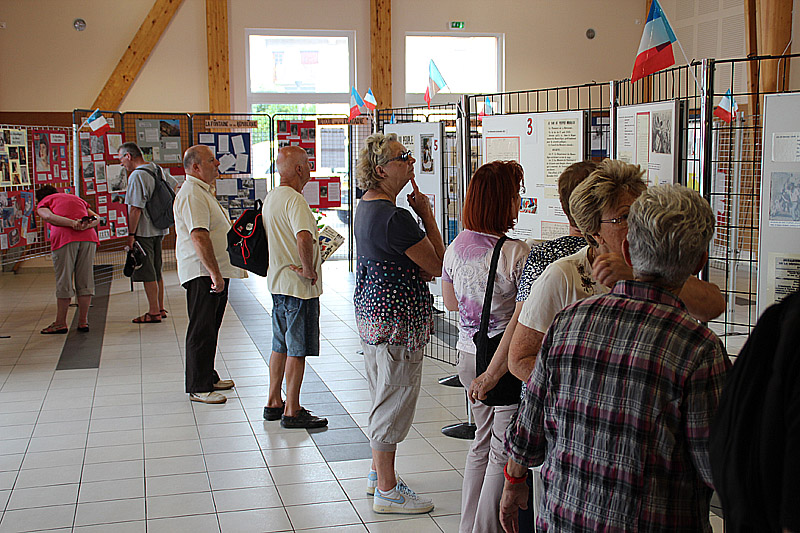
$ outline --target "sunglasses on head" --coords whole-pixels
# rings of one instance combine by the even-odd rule
[[[410,150],[406,150],[408,151],[403,152],[397,156],[388,160],[387,159],[386,165],[387,164],[393,161],[398,160],[403,162],[407,162],[410,157],[411,157],[412,153]]]

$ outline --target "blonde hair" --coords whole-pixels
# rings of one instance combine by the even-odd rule
[[[644,172],[639,165],[633,165],[618,160],[604,159],[590,175],[575,188],[570,197],[569,208],[576,225],[590,245],[597,247],[597,243],[593,236],[600,231],[603,210],[614,208],[622,194],[628,193],[637,197],[647,188],[646,183],[641,179]]]
[[[397,141],[397,134],[391,133],[386,135],[379,133],[375,133],[366,138],[365,145],[360,151],[356,169],[356,183],[357,187],[364,191],[375,188],[383,179],[377,172],[376,167],[387,163],[392,156],[392,152],[390,148],[390,142]]]

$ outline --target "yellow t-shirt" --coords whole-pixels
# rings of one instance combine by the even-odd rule
[[[267,194],[262,210],[264,227],[267,235],[269,251],[268,287],[271,293],[291,296],[302,299],[318,298],[322,293],[321,259],[316,221],[308,204],[302,195],[289,186],[278,186]],[[318,278],[315,285],[311,285],[311,280],[303,277],[290,269],[290,265],[301,266],[297,243],[297,234],[303,231],[309,231],[314,240],[313,255],[313,263]]]

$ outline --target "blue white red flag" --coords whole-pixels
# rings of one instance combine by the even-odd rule
[[[431,100],[435,94],[444,88],[447,84],[432,59],[431,58],[429,65],[429,78],[428,87],[425,93],[424,98],[429,108],[430,106]]]
[[[738,103],[733,98],[730,89],[728,89],[719,104],[715,109],[713,114],[727,123],[730,123],[735,118],[738,111]]]
[[[484,116],[488,116],[493,114],[493,109],[491,99],[487,96],[485,99],[483,110],[479,113],[479,120],[482,120],[483,115]]]
[[[101,135],[106,132],[110,130],[110,126],[104,117],[100,112],[98,108],[88,117],[87,121],[94,135]]]
[[[360,107],[364,106],[365,104],[360,95],[356,90],[355,87],[351,87],[350,108],[349,120],[351,121],[357,116],[361,115]]]
[[[377,102],[372,91],[370,87],[364,97],[364,105],[370,110],[375,110],[377,107]]]
[[[658,1],[653,0],[644,29],[630,81],[635,82],[644,77],[674,65],[673,43],[678,41]]]

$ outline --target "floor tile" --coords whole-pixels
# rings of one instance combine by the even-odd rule
[[[347,500],[347,496],[337,481],[322,481],[307,484],[297,484],[283,485],[276,487],[285,506],[290,506],[339,501],[343,501]]]
[[[66,527],[72,527],[74,519],[76,504],[27,509],[11,510],[5,512],[0,523],[0,533],[5,533],[46,529],[52,529]]]
[[[265,509],[251,510],[219,513],[219,522],[224,533],[263,533],[285,531],[292,531],[292,525],[289,520],[286,510],[282,508]]]
[[[158,496],[187,493],[198,492],[205,492],[210,490],[209,477],[207,473],[203,472],[201,473],[183,474],[156,476],[150,476],[145,479],[145,485],[146,495],[148,498]]]
[[[147,533],[195,533],[199,532],[208,533],[220,532],[218,517],[214,514],[206,514],[202,515],[186,516],[173,518],[147,519]]]
[[[210,513],[215,512],[214,501],[210,492],[196,492],[190,493],[147,497],[147,519],[194,515]]]
[[[95,502],[84,502],[77,505],[75,520],[75,525],[84,525],[107,524],[115,522],[123,522],[135,520],[140,520],[145,518],[145,498],[136,498],[134,499],[115,500]]]
[[[56,485],[40,487],[15,489],[8,503],[9,510],[70,504],[74,504],[77,502],[78,490],[79,485],[75,483],[73,484]]]
[[[318,527],[342,525],[357,524],[361,523],[359,516],[349,501],[335,502],[291,506],[286,509],[292,524],[295,529],[304,529]]]
[[[217,491],[213,491],[213,497],[217,512],[234,511],[266,508],[273,507],[282,507],[282,502],[277,489],[272,486],[267,487],[258,487],[234,489]]]

